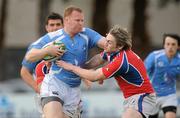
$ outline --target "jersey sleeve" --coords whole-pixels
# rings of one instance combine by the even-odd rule
[[[38,62],[39,64],[38,60],[37,62],[30,62],[25,59],[25,57],[24,57],[21,64],[22,64],[22,66],[26,67],[30,72],[34,72],[35,68]],[[28,48],[26,54],[31,48],[31,44]]]
[[[103,67],[102,66],[102,71],[106,78],[109,78],[113,76],[116,76],[117,73],[123,73],[124,69],[123,64],[123,57],[121,53],[120,55],[114,58],[110,63]],[[125,68],[127,68],[126,66]]]
[[[26,67],[30,72],[34,72],[36,66],[38,62],[29,62],[25,59],[23,59],[22,64],[22,66]]]
[[[151,78],[153,71],[154,73],[155,61],[155,56],[153,52],[151,53],[150,53],[144,61],[144,64],[146,68],[147,72],[150,77]]]
[[[147,57],[144,62],[147,72],[150,77],[150,79],[154,70],[155,64],[155,56],[153,52],[151,53],[147,56]]]
[[[89,49],[94,47],[97,46],[98,41],[102,38],[104,37],[97,32],[89,28],[84,28],[85,32],[88,37],[89,41],[88,39],[88,45]]]

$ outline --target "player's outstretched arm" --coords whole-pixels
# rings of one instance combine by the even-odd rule
[[[100,54],[96,54],[98,55],[93,56],[90,60],[86,62],[85,67],[82,68],[90,69],[95,68],[105,63],[105,62],[102,58]]]
[[[83,79],[86,79],[91,81],[95,81],[103,79],[107,79],[106,78],[103,73],[102,70],[102,68],[101,68],[94,70],[91,69],[91,70],[81,68],[77,66],[75,66],[69,63],[65,62],[61,60],[57,60],[59,61],[56,61],[56,64],[61,67],[69,71],[71,71],[78,75]]]

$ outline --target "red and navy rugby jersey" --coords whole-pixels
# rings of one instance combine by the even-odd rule
[[[46,65],[45,66],[45,61],[40,61],[42,62],[38,63],[35,69],[36,80],[37,84],[40,84],[43,80],[45,76],[45,73],[46,75],[49,71]]]
[[[102,53],[101,54],[103,59],[109,61],[110,61],[110,63],[103,67],[102,70],[102,71],[107,78],[114,77],[116,80],[123,93],[124,97],[126,98],[136,94],[145,93],[153,93],[154,91],[152,86],[149,80],[144,64],[142,60],[131,50],[126,50],[128,51],[120,51],[109,54],[104,52]]]

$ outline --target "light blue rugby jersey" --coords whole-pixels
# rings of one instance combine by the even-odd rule
[[[65,44],[66,48],[66,52],[64,54],[61,58],[61,60],[65,61],[72,64],[82,67],[83,67],[83,64],[87,61],[88,57],[88,53],[89,49],[95,47],[97,44],[98,40],[102,38],[102,36],[98,33],[88,28],[83,28],[83,31],[75,35],[72,40],[68,34],[64,32],[64,29],[61,29],[55,32],[53,32],[49,33],[42,37],[33,44],[33,48],[37,48],[39,49],[51,42],[60,40],[61,41]],[[59,67],[53,62],[50,70],[50,74],[52,74],[58,79],[59,79],[67,84],[71,87],[75,87],[80,85],[81,81],[79,77],[75,74],[71,72],[65,70]]]
[[[148,55],[148,56],[145,60],[145,65],[151,81],[156,92],[157,96],[165,96],[167,95],[176,93],[176,78],[177,80],[180,76],[180,55],[179,51],[171,61],[169,61],[165,53],[165,51],[163,48],[162,50],[154,51]]]

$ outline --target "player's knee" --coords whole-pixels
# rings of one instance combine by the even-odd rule
[[[164,114],[168,112],[172,112],[176,114],[177,108],[176,106],[170,106],[162,108]]]

